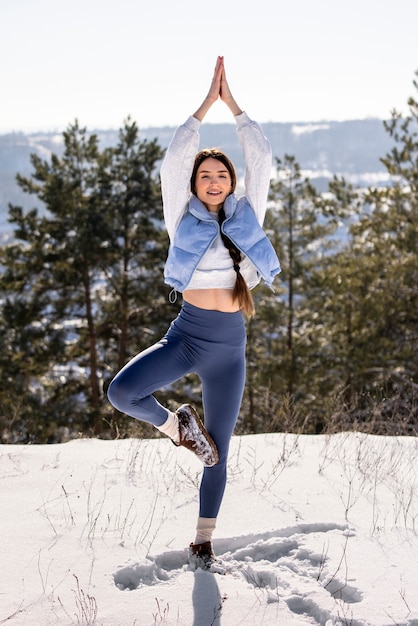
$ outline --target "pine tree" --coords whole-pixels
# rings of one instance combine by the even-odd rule
[[[276,159],[277,171],[276,179],[272,182],[270,198],[272,206],[266,217],[265,228],[278,254],[283,269],[276,282],[275,293],[259,286],[255,294],[257,315],[249,324],[247,394],[248,398],[247,421],[253,429],[271,428],[275,430],[301,426],[307,414],[306,407],[309,403],[311,378],[309,374],[311,368],[315,319],[306,305],[313,270],[326,254],[330,244],[328,238],[337,226],[330,212],[321,204],[319,195],[307,178],[303,178],[300,166],[293,156],[285,155],[284,160]]]
[[[107,267],[103,267],[104,277],[100,323],[103,351],[101,356],[105,369],[105,390],[110,379],[132,356],[160,338],[173,316],[173,306],[168,303],[168,287],[163,284],[163,269],[168,247],[168,239],[162,218],[161,195],[159,181],[155,174],[156,163],[162,158],[163,152],[156,140],[141,142],[137,125],[128,118],[120,132],[118,144],[106,151],[107,166],[106,171],[110,181],[106,202],[110,207],[109,216],[112,233],[110,257]],[[119,431],[121,421],[109,405],[109,417],[115,428]],[[144,432],[150,431],[143,427]]]
[[[373,266],[375,270],[369,289],[373,294],[373,307],[377,313],[373,336],[379,359],[374,362],[373,384],[380,386],[383,399],[381,414],[384,419],[403,419],[412,424],[417,417],[418,351],[418,128],[418,102],[413,96],[408,99],[409,112],[405,117],[396,111],[392,112],[391,119],[385,123],[385,128],[396,144],[382,160],[391,177],[391,183],[386,189],[370,189],[366,198],[372,210],[360,222],[354,233],[356,239],[362,242],[369,267]],[[414,86],[418,91],[418,82],[414,80]]]
[[[364,355],[354,347],[357,339],[361,333],[362,317],[363,313],[358,305],[358,286],[362,276],[361,270],[363,255],[363,249],[354,245],[349,231],[358,220],[364,204],[364,195],[362,191],[347,183],[345,179],[334,177],[330,183],[328,193],[321,198],[326,213],[336,218],[338,227],[333,234],[334,246],[331,254],[325,255],[320,263],[315,267],[310,280],[310,288],[307,294],[306,306],[313,314],[312,332],[315,348],[311,352],[311,383],[312,397],[311,408],[317,424],[317,430],[324,428],[337,403],[351,403],[356,395],[353,380],[354,373],[362,366]]]
[[[106,269],[106,297],[103,308],[105,315],[103,320],[112,348],[111,353],[117,355],[117,360],[109,363],[109,368],[121,368],[133,352],[149,344],[150,338],[168,320],[167,301],[168,288],[163,286],[162,276],[168,241],[162,218],[161,199],[159,183],[154,174],[156,164],[164,155],[156,141],[140,141],[137,125],[128,119],[119,134],[119,142],[115,148],[109,148],[106,153],[109,163],[107,171],[112,184],[106,201],[111,208],[110,214],[112,234],[111,260]]]
[[[104,395],[103,379],[137,348],[138,336],[143,330],[135,318],[142,309],[142,316],[155,294],[155,280],[161,281],[161,269],[154,260],[163,258],[161,251],[164,242],[158,180],[154,174],[155,163],[163,154],[155,142],[140,142],[136,126],[128,121],[121,132],[119,146],[100,151],[98,136],[89,134],[75,122],[63,135],[64,147],[62,157],[52,154],[48,161],[32,155],[33,175],[29,178],[18,176],[19,185],[27,192],[33,194],[43,206],[24,213],[20,207],[10,207],[10,221],[15,224],[15,243],[4,251],[5,269],[1,282],[10,304],[3,310],[3,337],[13,352],[27,335],[37,336],[44,359],[34,358],[31,371],[23,362],[27,397],[34,388],[39,399],[38,435],[42,438],[42,419],[58,426],[100,434],[104,426],[103,418],[109,415],[109,405]],[[14,339],[10,339],[9,324],[16,323]],[[132,330],[127,330],[128,321]]]
[[[386,130],[395,141],[395,146],[382,160],[391,176],[391,183],[385,188],[370,188],[362,191],[350,189],[346,184],[333,187],[334,198],[342,202],[355,219],[348,224],[347,241],[337,254],[331,256],[315,277],[318,287],[315,301],[311,301],[310,307],[318,306],[320,297],[323,303],[323,324],[320,354],[322,362],[328,362],[328,368],[323,370],[323,381],[319,389],[327,407],[332,400],[332,390],[338,399],[340,419],[345,421],[339,427],[350,427],[354,423],[373,432],[412,432],[416,425],[417,402],[418,310],[417,202],[418,160],[418,104],[412,97],[409,101],[409,115],[405,117],[394,111],[391,120],[385,123]]]

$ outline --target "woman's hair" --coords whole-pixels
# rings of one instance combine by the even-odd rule
[[[233,299],[237,301],[247,318],[249,318],[255,313],[253,301],[251,293],[240,271],[240,263],[242,259],[240,251],[226,235],[222,231],[222,223],[226,218],[223,206],[219,211],[218,216],[222,241],[230,254],[236,274],[236,279],[233,291]],[[208,158],[214,158],[220,161],[227,169],[231,178],[231,193],[235,192],[236,182],[236,174],[235,169],[230,159],[221,151],[216,148],[202,150],[196,155],[190,182],[192,194],[196,194],[196,181],[197,171],[202,162]]]
[[[230,255],[233,262],[233,267],[236,273],[236,279],[233,291],[233,299],[238,301],[240,307],[247,318],[251,318],[255,312],[253,300],[251,293],[244,278],[243,277],[240,270],[240,263],[242,259],[240,251],[227,236],[220,230],[222,240]],[[225,219],[226,218],[223,206],[219,211],[218,216],[220,227]]]

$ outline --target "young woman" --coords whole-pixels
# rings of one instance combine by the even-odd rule
[[[250,317],[254,311],[250,290],[263,278],[269,286],[280,269],[277,257],[262,228],[266,207],[272,160],[270,145],[257,123],[251,120],[238,106],[232,95],[226,78],[223,57],[218,57],[209,92],[201,105],[174,134],[161,168],[161,180],[165,224],[170,238],[170,247],[165,268],[165,282],[174,288],[171,295],[182,292],[183,300],[181,311],[161,340],[132,359],[116,376],[109,386],[108,397],[117,409],[135,418],[149,422],[172,439],[175,444],[185,446],[195,453],[205,466],[200,487],[200,504],[196,536],[189,549],[190,563],[209,570],[217,561],[212,548],[212,537],[225,488],[229,444],[239,413],[245,382],[245,355],[246,333],[243,315]],[[206,113],[219,98],[226,104],[234,116],[246,166],[244,196],[238,199],[235,194],[236,176],[233,164],[224,153],[216,149],[197,151],[199,146],[199,127]],[[173,412],[162,406],[152,393],[191,372],[196,373],[201,379],[204,414],[204,426],[193,406],[186,403]]]

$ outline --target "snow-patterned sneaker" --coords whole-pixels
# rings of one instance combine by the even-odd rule
[[[192,570],[195,570],[199,568],[203,570],[224,574],[225,572],[222,561],[217,558],[213,550],[211,540],[201,544],[195,544],[191,543],[189,547],[189,563]]]
[[[184,404],[177,409],[176,413],[178,418],[179,430],[179,434],[180,438],[178,443],[174,442],[176,446],[182,446],[192,451],[206,467],[210,467],[218,463],[219,457],[216,445],[204,426],[196,410],[190,404]]]

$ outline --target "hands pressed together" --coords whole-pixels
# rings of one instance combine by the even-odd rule
[[[194,114],[194,116],[201,121],[212,105],[220,98],[228,107],[234,116],[239,115],[242,111],[236,102],[232,95],[226,76],[223,56],[218,56],[215,68],[214,73],[208,93],[204,101]]]

